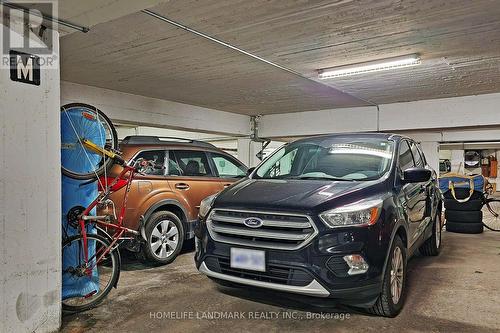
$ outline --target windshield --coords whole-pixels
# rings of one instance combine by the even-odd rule
[[[292,143],[281,148],[267,159],[256,171],[255,178],[274,179],[310,179],[350,181],[362,181],[378,179],[389,170],[393,152],[393,141],[385,139],[369,139],[335,138],[314,139]]]

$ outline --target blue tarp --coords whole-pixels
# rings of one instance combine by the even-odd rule
[[[73,108],[65,112],[61,112],[61,164],[72,171],[90,172],[101,158],[94,154],[86,153],[79,143],[75,130],[80,135],[100,145],[105,144],[102,135],[104,129],[100,123],[81,116],[85,109]],[[63,235],[71,236],[77,234],[78,230],[68,225],[67,214],[70,209],[76,206],[86,207],[98,196],[97,182],[81,185],[89,181],[77,180],[62,176],[62,219]],[[92,275],[78,278],[68,273],[63,273],[62,279],[62,299],[86,295],[94,291],[98,291],[98,272],[95,268]],[[83,253],[78,250],[79,246],[75,243],[63,251],[62,266],[63,272],[70,266],[75,268],[78,256],[83,257]],[[89,241],[88,245],[90,258],[95,252],[95,246],[94,241]],[[97,233],[94,225],[88,224],[87,233]]]

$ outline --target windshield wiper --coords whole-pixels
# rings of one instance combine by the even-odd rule
[[[324,180],[341,181],[353,181],[355,180],[335,177],[329,176],[297,176],[299,177],[295,177],[295,179],[314,180]]]

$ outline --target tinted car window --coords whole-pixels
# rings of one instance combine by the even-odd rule
[[[138,154],[134,159],[135,162],[138,158],[143,158],[146,160],[153,161],[155,166],[156,167],[148,167],[144,172],[145,174],[150,175],[164,175],[165,169],[165,155],[166,155],[164,150],[151,150],[147,151],[143,151]]]
[[[420,155],[421,160],[422,160],[423,165],[424,167],[427,163],[425,156],[425,155],[420,144],[416,144],[417,149]]]
[[[399,156],[399,166],[401,171],[405,171],[406,169],[414,167],[414,163],[411,151],[407,141],[405,140],[403,141],[402,141],[400,145]]]
[[[182,176],[183,172],[176,160],[173,152],[169,152],[168,155],[167,174],[173,176]]]
[[[319,179],[342,180],[371,180],[379,178],[388,171],[392,157],[392,150],[393,142],[389,140],[365,140],[339,138],[301,140],[285,146],[267,159],[257,170],[255,175],[260,178],[307,179]]]
[[[298,148],[286,152],[287,151],[283,150],[283,155],[269,167],[267,171],[264,173],[263,178],[281,178],[285,177],[291,173],[293,163],[297,154]]]
[[[246,174],[246,168],[242,165],[238,163],[238,164],[234,161],[228,157],[221,154],[215,153],[211,153],[211,158],[217,170],[219,177],[226,178],[231,178],[244,177]]]
[[[411,149],[415,164],[416,167],[423,167],[424,165],[424,163],[420,153],[415,143],[412,143],[411,145]]]
[[[168,155],[172,155],[172,170],[178,170],[174,172],[180,172],[182,176],[213,176],[209,164],[208,159],[205,153],[200,151],[182,150],[176,150],[174,151],[170,151]],[[169,168],[171,164],[169,160]],[[170,167],[169,172],[170,174]]]

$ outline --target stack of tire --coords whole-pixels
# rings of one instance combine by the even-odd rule
[[[446,230],[450,232],[473,234],[483,233],[483,225],[482,221],[483,217],[482,209],[483,203],[482,196],[483,198],[482,192],[478,191],[474,191],[470,199],[462,203],[456,200],[457,199],[463,199],[469,197],[470,193],[468,188],[456,188],[455,192],[456,199],[454,198],[451,190],[445,191],[444,196],[445,215],[446,223]]]

